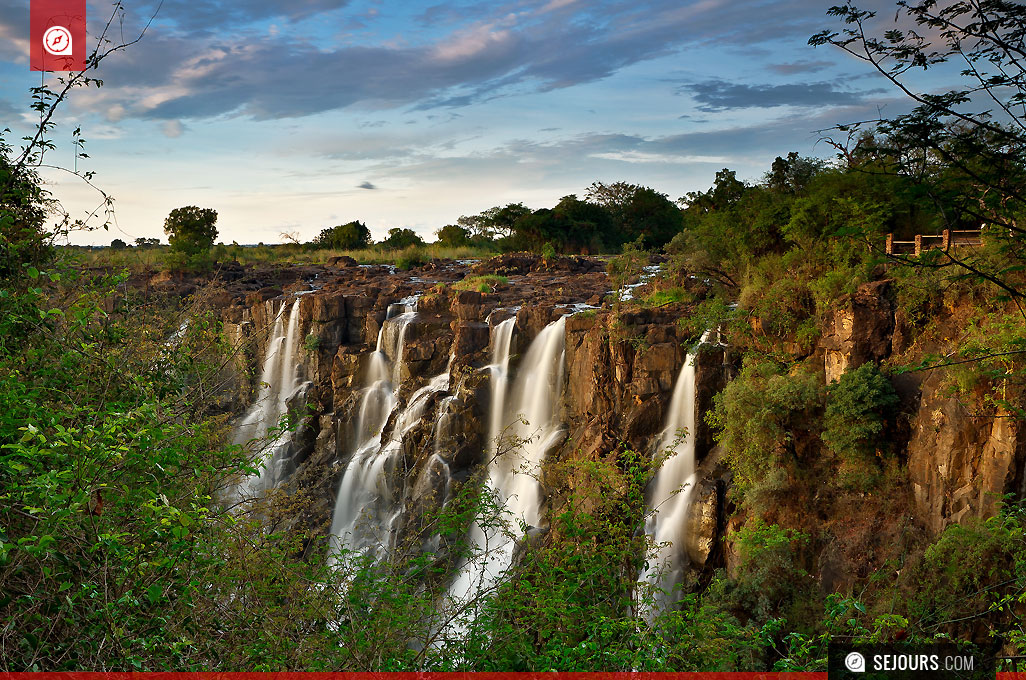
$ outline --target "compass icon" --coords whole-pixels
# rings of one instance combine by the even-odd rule
[[[72,36],[70,30],[66,27],[57,25],[51,27],[46,30],[43,36],[43,45],[45,50],[50,54],[56,56],[70,56],[73,52]]]

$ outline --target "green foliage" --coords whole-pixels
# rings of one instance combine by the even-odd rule
[[[827,386],[827,400],[823,418],[822,440],[844,462],[846,469],[841,475],[850,476],[856,475],[867,481],[873,477],[873,471],[881,469],[878,459],[887,449],[881,437],[886,421],[892,419],[894,408],[898,405],[899,399],[887,377],[882,375],[875,364],[867,363],[855,369],[847,371],[837,380]]]
[[[207,251],[213,244],[218,232],[216,228],[217,212],[212,209],[192,206],[173,209],[164,222],[164,231],[168,236],[169,243],[172,251],[183,253],[188,256],[194,256]]]
[[[599,205],[579,200],[574,194],[562,198],[553,209],[541,209],[518,218],[514,227],[517,238],[529,249],[539,251],[548,243],[559,246],[559,253],[601,252],[608,247],[619,245],[620,241],[612,217],[607,209]]]
[[[803,452],[797,447],[808,439],[809,429],[813,428],[821,399],[821,386],[817,377],[798,366],[786,373],[778,364],[749,358],[739,376],[729,383],[714,401],[714,408],[706,418],[717,431],[717,440],[724,446],[727,462],[734,474],[735,491],[741,494],[774,492],[782,489],[787,482],[780,477],[787,471],[797,472]]]
[[[609,185],[595,181],[588,189],[586,196],[587,200],[602,206],[611,214],[616,229],[620,234],[620,242],[631,242],[640,238],[646,247],[659,247],[671,240],[681,229],[681,212],[665,195],[650,188],[623,182],[617,182]]]
[[[454,247],[467,246],[471,245],[470,231],[463,227],[456,225],[446,225],[436,232],[438,239],[437,243],[447,247]]]
[[[715,596],[728,598],[733,607],[760,622],[765,622],[776,616],[782,616],[793,625],[800,624],[810,625],[816,620],[809,607],[815,599],[815,585],[802,565],[800,557],[800,548],[809,542],[809,536],[801,532],[782,528],[776,525],[767,525],[759,519],[746,523],[740,530],[727,538],[735,543],[740,558],[735,579],[731,582],[723,585],[724,590]]]
[[[20,286],[26,281],[25,273],[28,267],[38,270],[52,260],[54,253],[52,244],[53,234],[48,232],[44,226],[51,201],[38,176],[34,171],[14,166],[8,158],[8,148],[0,136],[0,281],[8,281]]]
[[[1024,649],[1023,589],[1026,584],[1026,515],[1021,504],[1005,504],[998,514],[985,520],[969,518],[960,523],[948,526],[922,556],[903,571],[897,585],[902,609],[914,628],[927,636],[951,629],[951,625],[984,625],[992,636],[1005,639],[1020,655]]]
[[[668,288],[662,288],[652,292],[644,298],[639,299],[639,303],[645,306],[655,307],[682,302],[693,302],[695,298],[693,294],[685,288],[680,286]]]
[[[628,451],[619,454],[619,466],[607,461],[569,461],[552,465],[545,472],[556,494],[550,536],[543,545],[529,546],[511,578],[501,585],[470,633],[466,652],[476,670],[628,670],[643,662],[644,654],[635,648],[639,628],[629,612],[637,558],[643,540],[634,534],[642,519],[644,485],[650,471],[643,457]]]
[[[384,248],[398,250],[403,250],[414,246],[421,247],[425,246],[425,243],[419,235],[411,229],[407,228],[393,228],[388,231],[388,236],[378,244]]]
[[[405,248],[395,257],[395,264],[398,269],[403,270],[408,270],[426,264],[431,258],[421,246],[413,245]]]
[[[364,223],[357,221],[352,222],[322,230],[318,236],[313,242],[314,247],[322,249],[327,248],[343,250],[355,250],[369,247],[371,243],[371,233]]]
[[[460,291],[465,290],[474,290],[485,293],[490,293],[494,288],[502,286],[508,285],[509,279],[505,276],[489,274],[490,275],[469,276],[458,282],[452,284],[451,289]]]
[[[515,250],[521,245],[515,237],[515,223],[522,217],[533,212],[521,203],[512,203],[502,207],[496,206],[473,216],[461,216],[457,221],[457,225],[467,230],[472,240],[476,243],[488,243],[497,242],[503,251]]]

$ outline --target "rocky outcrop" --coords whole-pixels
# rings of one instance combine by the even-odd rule
[[[891,354],[892,334],[895,327],[894,306],[886,295],[890,280],[883,280],[864,284],[839,307],[830,314],[827,320],[827,326],[819,343],[819,348],[822,353],[825,378],[827,383],[837,379],[847,370],[856,368],[869,361],[878,362]]]
[[[1006,493],[1023,494],[1022,482],[1026,448],[1022,434],[1022,423],[1006,412],[989,408],[985,414],[972,414],[957,398],[946,395],[943,373],[937,373],[924,380],[908,446],[908,470],[917,511],[921,520],[932,533],[937,534],[948,525],[970,517],[991,516]]]

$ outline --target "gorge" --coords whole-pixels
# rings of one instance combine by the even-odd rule
[[[473,604],[489,593],[527,545],[558,539],[549,525],[558,508],[547,485],[547,461],[617,461],[626,449],[662,461],[647,483],[644,529],[653,553],[638,555],[639,607],[652,613],[674,606],[678,588],[694,588],[718,569],[738,570],[740,555],[723,538],[744,525],[731,499],[732,473],[704,415],[737,369],[728,347],[682,324],[690,313],[687,305],[632,306],[627,295],[617,301],[600,263],[586,258],[545,259],[514,254],[483,262],[431,264],[406,273],[383,267],[310,268],[302,279],[233,296],[222,311],[228,336],[252,343],[248,367],[262,363],[260,380],[237,393],[235,404],[247,404],[247,391],[257,399],[237,421],[235,441],[253,438],[290,411],[295,429],[271,437],[258,474],[242,483],[249,494],[276,486],[285,494],[308,488],[313,500],[295,519],[311,527],[324,526],[308,557],[336,562],[343,555],[364,554],[378,560],[427,553],[444,566],[448,606],[460,612],[439,635],[458,635],[460,616],[472,616]],[[1022,476],[1022,447],[1013,429],[974,429],[963,419],[938,420],[937,413],[959,408],[930,385],[909,376],[895,380],[912,412],[907,440],[912,510],[917,521],[937,532],[968,513],[984,516],[993,511],[993,493],[1014,488]],[[865,286],[834,314],[817,346],[804,352],[826,383],[857,367],[905,350],[901,318],[886,295],[886,281]],[[840,536],[819,543],[818,578],[834,587],[859,578],[867,547],[881,559],[886,552],[871,533],[881,520],[871,514],[847,518],[848,531],[869,532],[861,544]],[[499,514],[470,521],[460,532],[438,532],[433,521],[461,492],[483,488]],[[936,438],[965,442],[962,453],[946,452],[925,443]],[[809,510],[781,504],[778,517],[800,517]],[[459,284],[493,276],[486,293]],[[684,281],[701,300],[703,283]],[[921,429],[924,418],[935,424],[932,436]],[[647,279],[660,269],[657,261],[643,272]]]

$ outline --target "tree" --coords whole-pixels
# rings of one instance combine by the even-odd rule
[[[119,250],[124,249],[128,247],[125,241],[118,238],[116,238],[111,241],[110,248],[113,250]]]
[[[187,206],[173,210],[165,221],[164,230],[169,237],[169,242],[172,250],[181,252],[191,255],[206,251],[212,246],[218,232],[215,226],[217,218],[217,212],[212,209],[193,206]]]
[[[514,230],[517,220],[526,215],[531,214],[531,210],[522,203],[510,203],[503,207],[496,206],[472,216],[461,216],[457,221],[457,225],[467,229],[473,239],[489,241],[493,240],[508,239],[514,235]]]
[[[624,207],[622,229],[625,241],[632,241],[641,236],[646,247],[659,247],[670,241],[682,228],[682,214],[678,207],[664,194],[647,187],[641,187],[636,191],[628,204]]]
[[[467,246],[471,243],[469,230],[463,227],[456,225],[447,225],[436,231],[439,244],[448,247],[454,247]]]
[[[371,233],[364,223],[357,221],[353,221],[336,227],[324,229],[314,241],[314,245],[319,248],[328,248],[344,250],[355,250],[369,247],[371,242]]]
[[[408,228],[393,228],[389,230],[387,238],[380,242],[380,245],[389,249],[403,249],[413,246],[424,246],[425,242],[417,233]]]
[[[648,187],[622,182],[617,182],[609,185],[599,182],[593,182],[587,190],[586,199],[605,208],[611,216],[615,226],[620,232],[621,237],[616,245],[634,241],[641,237],[646,247],[656,247],[664,245],[682,228],[680,209],[663,194]]]
[[[824,169],[825,163],[819,159],[808,157],[800,157],[797,152],[790,152],[786,158],[777,156],[773,162],[770,172],[766,173],[764,181],[769,188],[775,191],[792,194],[798,194],[803,191],[815,175]]]
[[[135,241],[136,246],[142,248],[155,247],[160,245],[160,240],[157,238],[137,237]]]
[[[603,206],[579,200],[575,195],[567,195],[552,209],[541,209],[518,219],[514,226],[515,236],[531,249],[539,252],[548,243],[552,243],[560,252],[573,253],[585,251],[598,252],[609,246],[619,245],[619,240],[611,214]]]
[[[605,207],[617,223],[622,225],[626,219],[627,206],[632,202],[638,191],[645,187],[621,181],[609,184],[596,181],[591,184],[586,191],[585,198],[588,202],[596,203]]]
[[[894,172],[920,180],[936,198],[952,228],[960,228],[968,221],[991,227],[1001,258],[985,261],[948,250],[931,266],[956,268],[994,284],[1018,302],[1026,293],[1019,274],[1026,256],[1026,224],[1021,223],[1026,207],[1026,67],[1023,24],[1026,20],[1026,6],[1002,0],[981,0],[940,4],[933,0],[902,0],[893,27],[873,35],[875,13],[849,3],[831,8],[827,13],[842,20],[846,26],[840,31],[824,30],[809,39],[811,46],[834,45],[872,66],[916,106],[906,115],[837,125],[833,130],[847,136],[836,140],[825,130],[826,140],[847,157],[853,144],[860,145],[859,153],[890,158]],[[915,74],[949,63],[960,67],[962,80],[945,92],[918,88]]]

